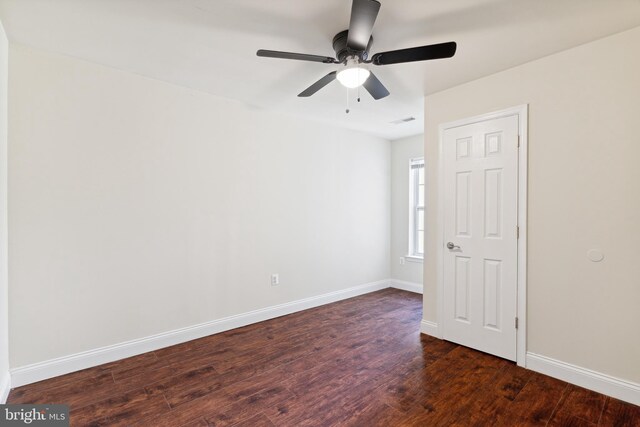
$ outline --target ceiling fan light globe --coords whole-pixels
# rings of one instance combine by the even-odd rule
[[[336,77],[340,83],[344,86],[348,88],[356,88],[360,86],[369,78],[370,74],[369,70],[361,67],[352,67],[344,69],[338,72]]]

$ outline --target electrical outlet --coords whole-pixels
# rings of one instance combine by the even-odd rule
[[[405,257],[400,257],[399,263],[401,264],[399,265],[404,265],[405,263]]]
[[[275,273],[271,275],[271,285],[273,286],[275,286],[279,285],[279,274],[277,273]]]

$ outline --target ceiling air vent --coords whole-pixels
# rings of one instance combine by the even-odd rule
[[[390,122],[392,124],[397,125],[409,122],[416,120],[415,117],[408,117],[406,118],[405,118],[397,120]]]

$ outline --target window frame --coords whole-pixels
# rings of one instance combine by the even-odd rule
[[[424,175],[425,167],[424,157],[418,157],[409,159],[409,205],[408,254],[406,257],[408,260],[423,261],[424,257],[424,244],[423,251],[419,252],[419,237],[420,228],[418,223],[419,213],[423,212],[423,221],[425,212],[424,197],[422,206],[419,204],[420,196],[419,170],[422,169]],[[426,187],[426,182],[423,182],[423,192]],[[424,223],[422,223],[422,231],[424,237]]]

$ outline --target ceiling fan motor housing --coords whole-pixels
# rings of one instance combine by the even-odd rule
[[[356,55],[362,60],[366,60],[373,42],[373,38],[374,37],[370,36],[368,44],[366,50],[362,51],[356,51],[350,50],[347,46],[348,30],[344,30],[334,36],[332,44],[338,61],[342,62],[346,61],[348,57]]]

